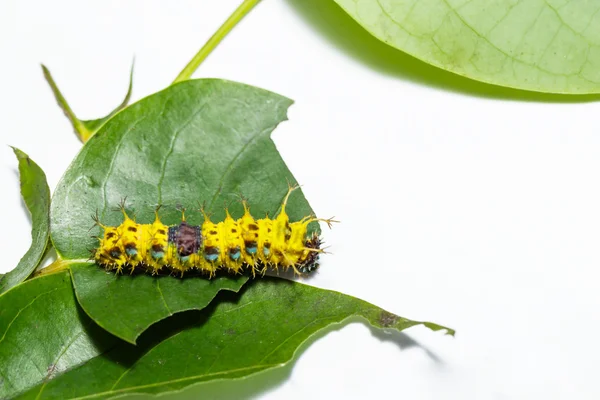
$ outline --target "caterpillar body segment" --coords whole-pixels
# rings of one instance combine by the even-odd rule
[[[169,271],[182,276],[187,271],[196,268],[212,278],[218,271],[225,271],[231,274],[239,274],[248,269],[253,275],[264,273],[268,267],[286,270],[291,268],[296,274],[306,274],[318,269],[321,240],[317,235],[307,233],[309,223],[316,221],[335,222],[331,219],[327,220],[318,219],[311,216],[295,222],[290,221],[285,209],[289,196],[296,187],[290,187],[281,207],[279,214],[273,219],[268,218],[256,219],[251,215],[248,204],[243,200],[244,214],[238,219],[234,219],[227,210],[225,220],[218,222],[213,222],[203,209],[204,221],[201,226],[189,225],[182,212],[182,223],[172,226],[167,226],[161,222],[157,210],[154,222],[150,224],[139,224],[127,215],[123,204],[121,207],[124,217],[122,224],[116,227],[104,226],[96,219],[96,223],[105,231],[99,239],[99,246],[93,253],[93,259],[100,265],[121,274],[126,268],[132,272],[138,268],[152,274]]]

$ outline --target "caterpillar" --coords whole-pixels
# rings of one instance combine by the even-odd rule
[[[154,275],[166,269],[183,276],[187,270],[197,269],[211,278],[220,270],[225,270],[230,273],[237,274],[249,269],[253,275],[257,273],[264,274],[268,267],[286,270],[292,268],[295,274],[309,274],[319,267],[319,255],[324,252],[321,239],[316,233],[307,234],[308,224],[312,222],[323,221],[330,227],[335,220],[317,218],[311,215],[291,223],[285,209],[289,196],[298,186],[290,186],[281,206],[281,210],[275,218],[254,219],[246,200],[242,199],[244,215],[235,221],[226,209],[226,218],[219,223],[212,222],[209,215],[201,208],[205,220],[201,226],[189,225],[185,219],[185,211],[182,211],[182,221],[178,225],[166,226],[160,220],[158,212],[160,207],[155,210],[155,221],[150,224],[139,224],[126,213],[124,201],[119,205],[125,220],[118,226],[106,226],[99,222],[98,215],[92,216],[96,225],[101,227],[104,231],[102,235],[98,236],[99,246],[92,251],[91,259],[108,270],[114,270],[121,274],[126,268],[132,272],[139,268]]]

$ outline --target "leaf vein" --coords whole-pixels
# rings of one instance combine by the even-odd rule
[[[205,378],[239,372],[272,368],[280,366],[282,364],[265,364],[261,365],[252,366],[206,374],[205,373],[188,377],[159,382],[143,385],[134,386],[116,390],[111,389],[108,391],[97,393],[90,395],[73,398],[73,400],[81,400],[86,399],[126,392],[134,390],[143,389],[178,383]]]
[[[264,134],[270,132],[276,128],[277,124],[270,126],[263,130],[253,135],[240,149],[231,160],[227,167],[221,176],[219,183],[210,203],[208,209],[212,209],[213,204],[220,193],[222,189],[222,187],[227,175],[231,172],[235,163],[252,143],[258,138]]]
[[[102,185],[103,201],[103,216],[105,212],[107,207],[107,194],[106,187],[110,176],[113,170],[115,161],[125,140],[125,138],[134,128],[146,118],[143,116],[135,121],[123,134],[118,142],[116,146],[109,165],[106,176]]]
[[[160,287],[160,284],[158,279],[157,279],[153,281],[156,282],[156,288],[163,303],[169,315],[173,315],[173,313],[168,306],[168,305],[162,291]]]
[[[180,128],[175,131],[172,137],[170,142],[169,149],[165,157],[161,166],[161,174],[157,185],[158,195],[158,204],[162,204],[162,186],[164,179],[166,171],[166,166],[168,161],[174,150],[175,143],[180,134],[194,119],[205,107],[207,103],[203,103],[182,125]]]
[[[39,399],[47,384],[50,379],[51,375],[54,371],[54,369],[62,357],[66,352],[73,344],[80,337],[84,334],[86,329],[91,325],[92,321],[90,319],[82,328],[79,332],[78,331],[63,349],[62,349],[60,353],[52,363],[53,368],[47,372],[46,378],[44,380],[36,398],[36,400]]]
[[[10,322],[7,326],[2,337],[0,339],[0,343],[5,339],[6,335],[10,329],[12,325],[23,311],[31,306],[41,297],[49,294],[56,291],[65,288],[54,288],[37,296],[29,303],[19,310],[15,316]]]
[[[264,362],[267,358],[273,354],[278,350],[286,343],[297,335],[301,333],[308,328],[313,325],[321,321],[333,318],[342,317],[347,314],[339,314],[341,315],[317,318],[310,322],[300,329],[298,330],[283,341],[270,352],[263,357],[259,362],[260,363]]]

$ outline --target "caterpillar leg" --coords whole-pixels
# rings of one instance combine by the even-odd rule
[[[267,271],[269,266],[267,264],[263,264],[263,265],[259,272],[262,277],[264,277]]]
[[[294,276],[297,276],[302,275],[296,266],[296,264],[290,264],[292,265],[288,265],[285,269],[287,272],[288,268],[292,268],[294,271]]]

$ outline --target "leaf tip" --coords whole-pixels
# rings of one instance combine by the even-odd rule
[[[47,67],[42,63],[40,65],[42,69],[43,74],[45,79],[48,83],[53,89],[54,92],[54,90],[55,83],[52,76],[52,75]]]
[[[8,146],[12,149],[18,160],[25,160],[23,159],[29,160],[29,156],[18,148],[10,145]]]
[[[456,331],[453,329],[430,322],[425,322],[422,324],[433,331],[436,331],[445,330],[445,335],[455,337]]]

